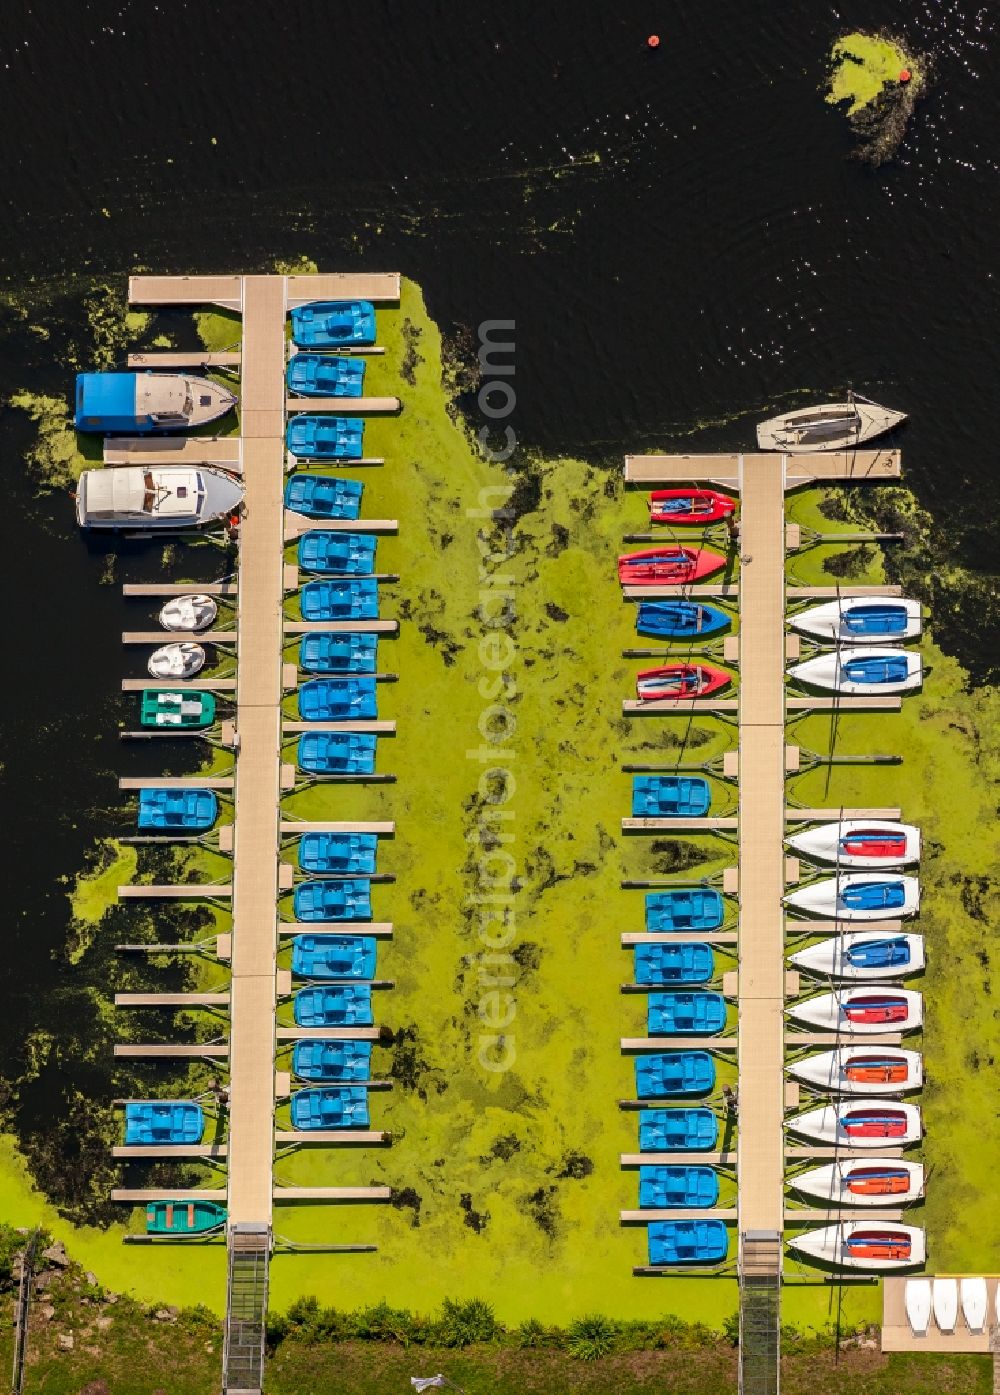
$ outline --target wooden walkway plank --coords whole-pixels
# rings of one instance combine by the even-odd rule
[[[399,413],[401,406],[400,398],[393,396],[344,398],[346,397],[306,397],[290,396],[286,402],[286,411],[291,414],[332,412],[345,417],[368,415],[393,415]]]
[[[230,1054],[228,1044],[214,1043],[172,1044],[150,1044],[116,1043],[112,1054],[117,1058],[161,1058],[194,1059],[205,1057],[224,1059]]]
[[[208,789],[226,791],[233,791],[235,783],[234,777],[212,776],[198,776],[156,777],[120,777],[118,781],[119,791],[133,791],[141,789]]]
[[[118,899],[225,899],[232,896],[232,885],[186,884],[163,885],[149,884],[129,884],[117,886]]]
[[[127,583],[122,586],[122,594],[127,597],[146,597],[165,598],[184,595],[199,594],[235,598],[238,593],[238,584],[236,580],[211,583],[202,582],[149,584]],[[163,632],[166,636],[170,632]]]
[[[286,720],[282,722],[282,731],[284,735],[312,732],[342,732],[371,733],[393,735],[396,731],[396,722],[392,720],[375,719],[371,720],[354,720],[349,719],[338,722],[305,722]]]
[[[280,821],[279,830],[281,834],[295,834],[313,832],[344,832],[373,833],[384,836],[392,836],[395,832],[395,821],[360,822],[356,821],[299,821],[285,818]]]
[[[127,357],[127,366],[131,369],[177,369],[186,367],[215,368],[239,368],[241,361],[241,354],[239,350],[212,351],[204,349],[187,351],[154,349],[145,351],[129,353]]]
[[[137,1205],[161,1200],[187,1202],[200,1201],[225,1202],[227,1194],[224,1189],[189,1189],[162,1187],[153,1189],[117,1188],[112,1190],[111,1197],[113,1201]]]
[[[126,678],[121,681],[121,691],[126,692],[157,691],[173,691],[179,689],[186,689],[192,691],[206,691],[220,693],[235,693],[237,686],[236,678],[174,680],[169,682],[143,678]]]
[[[200,644],[223,645],[235,645],[237,641],[237,632],[217,631],[187,632],[158,630],[160,631],[122,631],[122,645],[146,645],[157,646],[167,643],[191,642]]]
[[[286,276],[288,309],[315,301],[338,300],[367,300],[376,304],[398,305],[400,297],[400,273],[380,273],[351,272],[345,273],[297,274]]]
[[[128,294],[129,302],[134,304],[161,305],[217,304],[240,312],[242,306],[242,277],[238,275],[197,275],[187,276],[138,274],[129,277]]]
[[[310,622],[285,620],[284,631],[286,635],[299,635],[307,633],[368,633],[394,635],[399,634],[399,624],[398,620],[381,619],[334,621],[318,621]]]
[[[398,519],[312,519],[287,509],[285,513],[284,536],[286,542],[295,540],[304,533],[318,531],[349,532],[353,534],[365,534],[388,535],[399,533]]]
[[[161,467],[174,466],[210,465],[221,466],[238,474],[241,460],[241,440],[238,436],[201,437],[108,437],[103,448],[103,460],[106,465],[153,465]]]

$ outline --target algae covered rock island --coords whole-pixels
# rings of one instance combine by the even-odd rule
[[[843,107],[850,126],[858,141],[856,155],[870,164],[879,165],[891,159],[905,136],[907,126],[918,99],[927,90],[927,60],[914,54],[900,41],[886,34],[856,31],[838,38],[832,47],[826,102]]]

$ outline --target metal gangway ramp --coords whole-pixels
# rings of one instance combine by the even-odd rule
[[[782,1232],[746,1231],[741,1234],[739,1273],[740,1290],[739,1395],[778,1395],[780,1360],[780,1296],[782,1257]]]
[[[271,1239],[270,1227],[262,1223],[237,1223],[230,1227],[228,1239],[228,1279],[223,1361],[223,1395],[262,1395]]]

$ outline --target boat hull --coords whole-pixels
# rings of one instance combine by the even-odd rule
[[[736,500],[713,490],[697,489],[654,490],[649,497],[650,520],[654,523],[706,526],[727,518],[736,510]]]
[[[877,404],[855,400],[848,402],[819,404],[765,420],[757,426],[758,448],[762,450],[779,450],[797,454],[850,449],[890,431],[906,419],[905,414],[881,407]],[[831,423],[826,429],[820,426],[824,422]]]
[[[206,465],[194,469],[179,466],[156,468],[128,466],[107,466],[102,469],[85,471],[80,475],[76,496],[76,516],[78,525],[89,530],[144,532],[174,532],[201,528],[238,514],[243,504],[244,490],[240,482],[224,471]],[[150,478],[154,488],[146,487]]]
[[[633,780],[632,811],[634,817],[662,818],[669,817],[702,817],[707,814],[711,806],[711,787],[704,777],[666,776],[635,776]]]
[[[639,1114],[639,1148],[643,1152],[688,1151],[706,1151],[715,1147],[719,1136],[719,1121],[712,1111],[703,1107],[685,1108],[666,1108],[644,1109]]]
[[[912,990],[888,988],[884,990],[865,988],[847,988],[795,1003],[787,1009],[789,1016],[816,1028],[845,1036],[861,1036],[892,1031],[912,1031],[922,1026],[922,994]]]
[[[784,901],[788,907],[805,915],[849,921],[877,921],[889,918],[910,916],[917,913],[920,904],[919,883],[916,878],[899,874],[880,875],[865,873],[852,873],[815,882],[787,896]]]
[[[922,629],[921,602],[907,599],[863,598],[841,598],[841,599],[810,608],[789,617],[789,623],[796,630],[822,642],[854,645],[869,644],[894,644],[918,638]]]
[[[789,961],[799,969],[821,976],[845,981],[868,980],[888,981],[922,972],[925,966],[923,936],[912,934],[886,935],[878,930],[832,937],[791,955]],[[872,963],[853,962],[867,951],[872,952]],[[882,958],[878,952],[884,946],[890,946],[891,953]]]
[[[837,1104],[824,1106],[793,1117],[787,1121],[788,1129],[797,1134],[826,1144],[856,1148],[904,1147],[919,1141],[922,1135],[921,1113],[917,1106],[895,1102],[889,1103],[844,1100]]]
[[[915,690],[921,686],[923,680],[921,655],[914,651],[873,647],[857,647],[831,652],[792,666],[788,673],[801,684],[847,695],[891,695]]]
[[[679,600],[675,601],[644,601],[638,605],[636,617],[636,632],[646,636],[670,639],[698,639],[717,634],[731,625],[731,617],[719,608],[693,601]]]
[[[790,1247],[815,1260],[838,1267],[851,1268],[873,1272],[888,1272],[898,1269],[921,1266],[927,1257],[924,1230],[895,1223],[879,1223],[874,1216],[871,1221],[840,1223],[802,1234],[790,1241]]]
[[[788,844],[799,854],[821,861],[834,863],[847,870],[854,870],[896,867],[920,861],[920,830],[915,826],[892,821],[855,819],[835,821],[807,829],[787,839]]]
[[[920,1199],[924,1188],[924,1165],[893,1158],[883,1158],[873,1155],[869,1160],[841,1160],[824,1166],[813,1168],[790,1179],[790,1185],[802,1195],[820,1200],[831,1205],[857,1207],[896,1206]]]
[[[919,1052],[893,1047],[870,1047],[857,1046],[841,1048],[811,1055],[788,1066],[788,1073],[795,1078],[832,1093],[861,1096],[893,1095],[922,1088],[923,1082],[922,1056]]]
[[[713,574],[724,567],[726,558],[706,548],[685,548],[669,545],[622,555],[618,559],[618,573],[621,584],[631,586],[656,585],[686,585]]]
[[[727,686],[731,680],[729,674],[706,664],[688,664],[680,663],[640,671],[637,677],[636,690],[639,701],[676,701],[705,698]]]

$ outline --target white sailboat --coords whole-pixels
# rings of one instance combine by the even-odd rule
[[[988,1308],[988,1297],[987,1284],[984,1277],[965,1277],[960,1280],[960,1298],[962,1313],[967,1326],[972,1333],[981,1333],[985,1330]]]
[[[922,615],[920,602],[912,599],[875,597],[842,597],[836,600],[811,607],[789,616],[789,624],[795,629],[820,641],[853,644],[893,644],[916,638],[921,634]]]
[[[935,1277],[932,1286],[932,1300],[935,1323],[942,1333],[953,1333],[957,1323],[959,1296],[957,1279],[946,1277]]]
[[[798,968],[820,976],[843,980],[890,980],[921,972],[925,965],[923,936],[916,934],[889,934],[879,931],[867,931],[831,937],[790,955],[790,962]]]
[[[875,1215],[871,1220],[844,1222],[801,1234],[789,1242],[791,1247],[812,1258],[833,1265],[877,1272],[922,1265],[926,1257],[925,1235],[922,1229],[895,1223],[880,1222]]]
[[[912,1031],[922,1026],[922,995],[918,992],[895,987],[877,988],[873,986],[845,988],[793,1003],[786,1011],[793,1018],[820,1030],[843,1035],[869,1035],[894,1031]]]
[[[785,897],[786,905],[807,915],[851,921],[880,920],[891,917],[911,916],[919,910],[919,881],[914,877],[895,874],[853,873],[814,882]]]
[[[874,1156],[864,1160],[842,1160],[808,1170],[789,1179],[790,1185],[798,1192],[834,1205],[859,1206],[895,1206],[918,1199],[924,1191],[924,1164],[897,1159]]]
[[[898,1047],[879,1047],[858,1045],[812,1054],[787,1066],[788,1074],[799,1080],[823,1090],[844,1095],[873,1096],[896,1094],[923,1088],[922,1053]]]
[[[922,1278],[906,1280],[904,1303],[907,1317],[911,1330],[915,1336],[924,1336],[928,1332],[932,1305],[930,1280]]]
[[[787,842],[797,853],[821,861],[831,862],[847,870],[867,868],[889,868],[920,861],[920,830],[915,826],[888,820],[847,819],[822,824],[804,830],[788,838]]]
[[[757,424],[758,449],[802,453],[850,449],[888,432],[906,419],[906,414],[882,407],[851,393],[845,401],[818,404],[775,416]]]
[[[919,1141],[922,1135],[921,1110],[916,1106],[895,1101],[887,1102],[877,1101],[865,1102],[848,1098],[835,1103],[807,1111],[788,1119],[787,1126],[793,1133],[816,1140],[825,1144],[864,1148],[895,1146],[903,1147]]]
[[[922,681],[922,659],[918,652],[893,648],[856,646],[827,652],[792,666],[789,670],[790,675],[801,683],[849,695],[892,695],[920,688]]]

